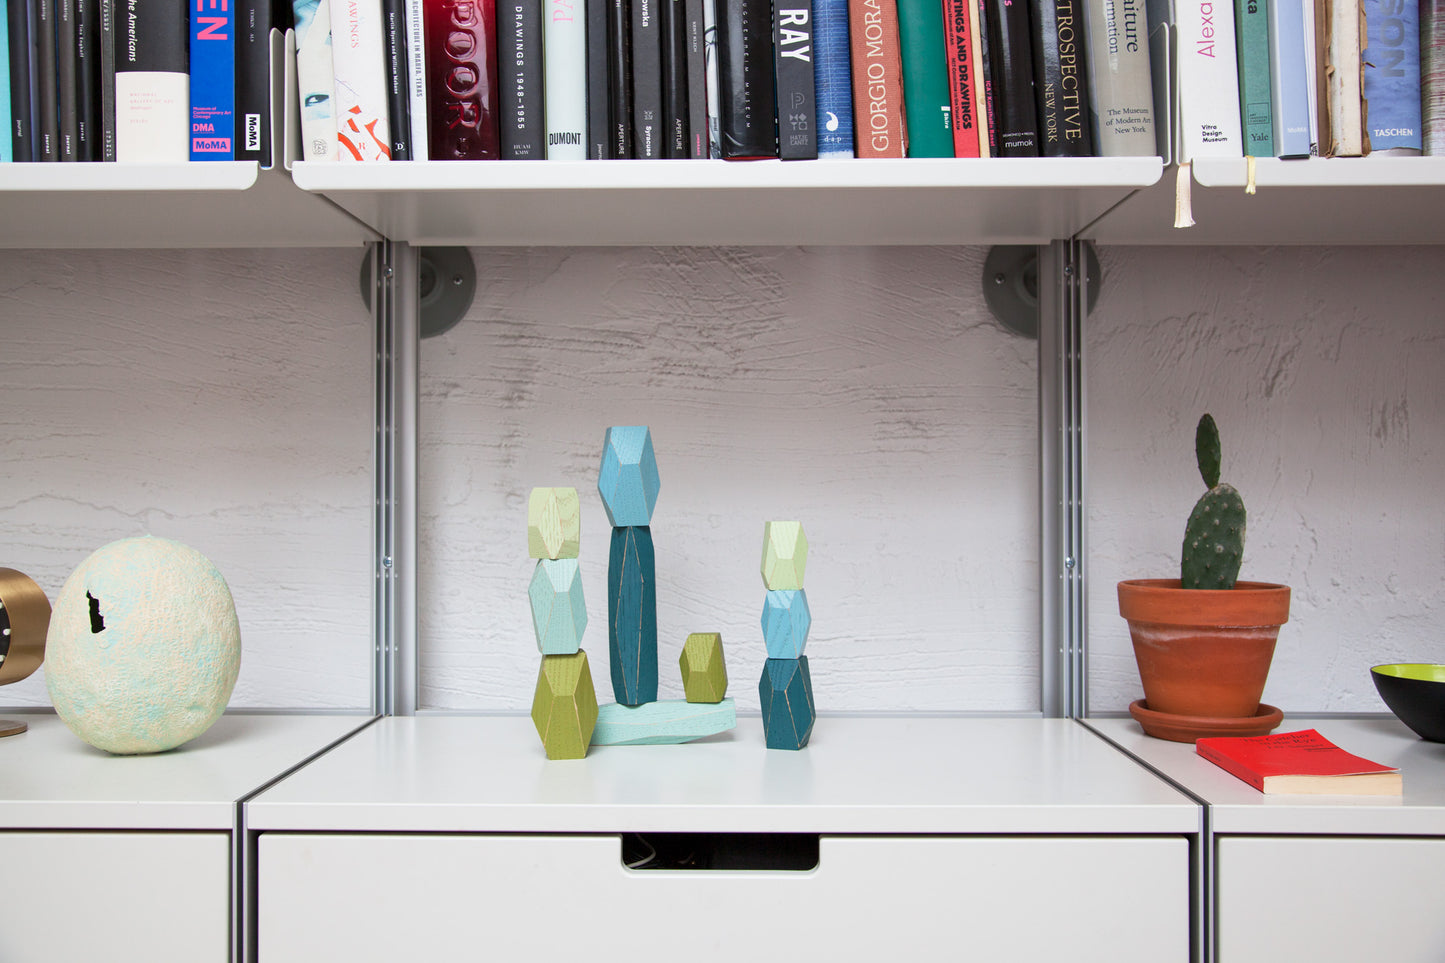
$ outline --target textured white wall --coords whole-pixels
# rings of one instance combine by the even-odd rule
[[[29,573],[53,600],[70,571],[91,551],[116,538],[148,534],[184,541],[213,559],[231,587],[242,626],[243,658],[233,706],[365,707],[370,701],[371,326],[355,286],[360,251],[0,252],[0,564]],[[42,670],[0,692],[0,703],[49,705]]]
[[[819,706],[828,710],[1038,710],[1036,345],[998,329],[979,296],[982,249],[652,249],[476,250],[479,295],[459,327],[422,345],[421,555],[421,705],[432,708],[526,709],[539,663],[527,602],[526,495],[533,486],[573,485],[583,498],[582,574],[590,622],[584,639],[601,699],[612,701],[607,662],[606,588],[609,530],[595,486],[603,433],[610,424],[650,424],[663,483],[652,526],[658,565],[660,698],[681,698],[677,659],[688,632],[722,631],[733,693],[742,708],[755,708],[764,650],[759,622],[765,591],[758,571],[765,520],[801,519],[812,545],[805,583],[814,620],[807,651]]]
[[[1185,520],[1203,485],[1194,466],[1193,430],[1200,413],[1210,410],[1221,428],[1224,478],[1241,490],[1249,515],[1242,578],[1288,583],[1293,589],[1291,621],[1282,630],[1264,700],[1288,711],[1382,711],[1367,670],[1373,664],[1396,661],[1445,661],[1445,331],[1445,265],[1439,248],[1167,249],[1104,250],[1105,287],[1087,331],[1090,705],[1093,711],[1121,710],[1141,693],[1125,623],[1117,614],[1116,582],[1125,577],[1176,577]]]

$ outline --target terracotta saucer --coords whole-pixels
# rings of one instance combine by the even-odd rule
[[[1141,726],[1146,734],[1164,740],[1192,743],[1199,738],[1213,736],[1254,736],[1267,734],[1280,725],[1284,716],[1280,709],[1261,703],[1255,716],[1239,718],[1219,718],[1179,715],[1150,710],[1141,698],[1128,706],[1130,714]]]

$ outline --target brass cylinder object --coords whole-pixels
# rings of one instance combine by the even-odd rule
[[[17,682],[31,675],[43,662],[46,639],[52,608],[43,590],[27,576],[12,569],[0,567],[0,661],[0,685]]]

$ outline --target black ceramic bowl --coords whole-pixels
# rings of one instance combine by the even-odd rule
[[[1371,674],[1378,692],[1385,703],[1399,719],[1422,738],[1433,742],[1445,742],[1445,664],[1399,663],[1371,667]]]

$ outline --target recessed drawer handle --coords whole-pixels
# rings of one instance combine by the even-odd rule
[[[636,870],[787,871],[804,872],[815,870],[819,863],[819,835],[804,833],[624,833],[622,837],[622,862],[625,868]]]

